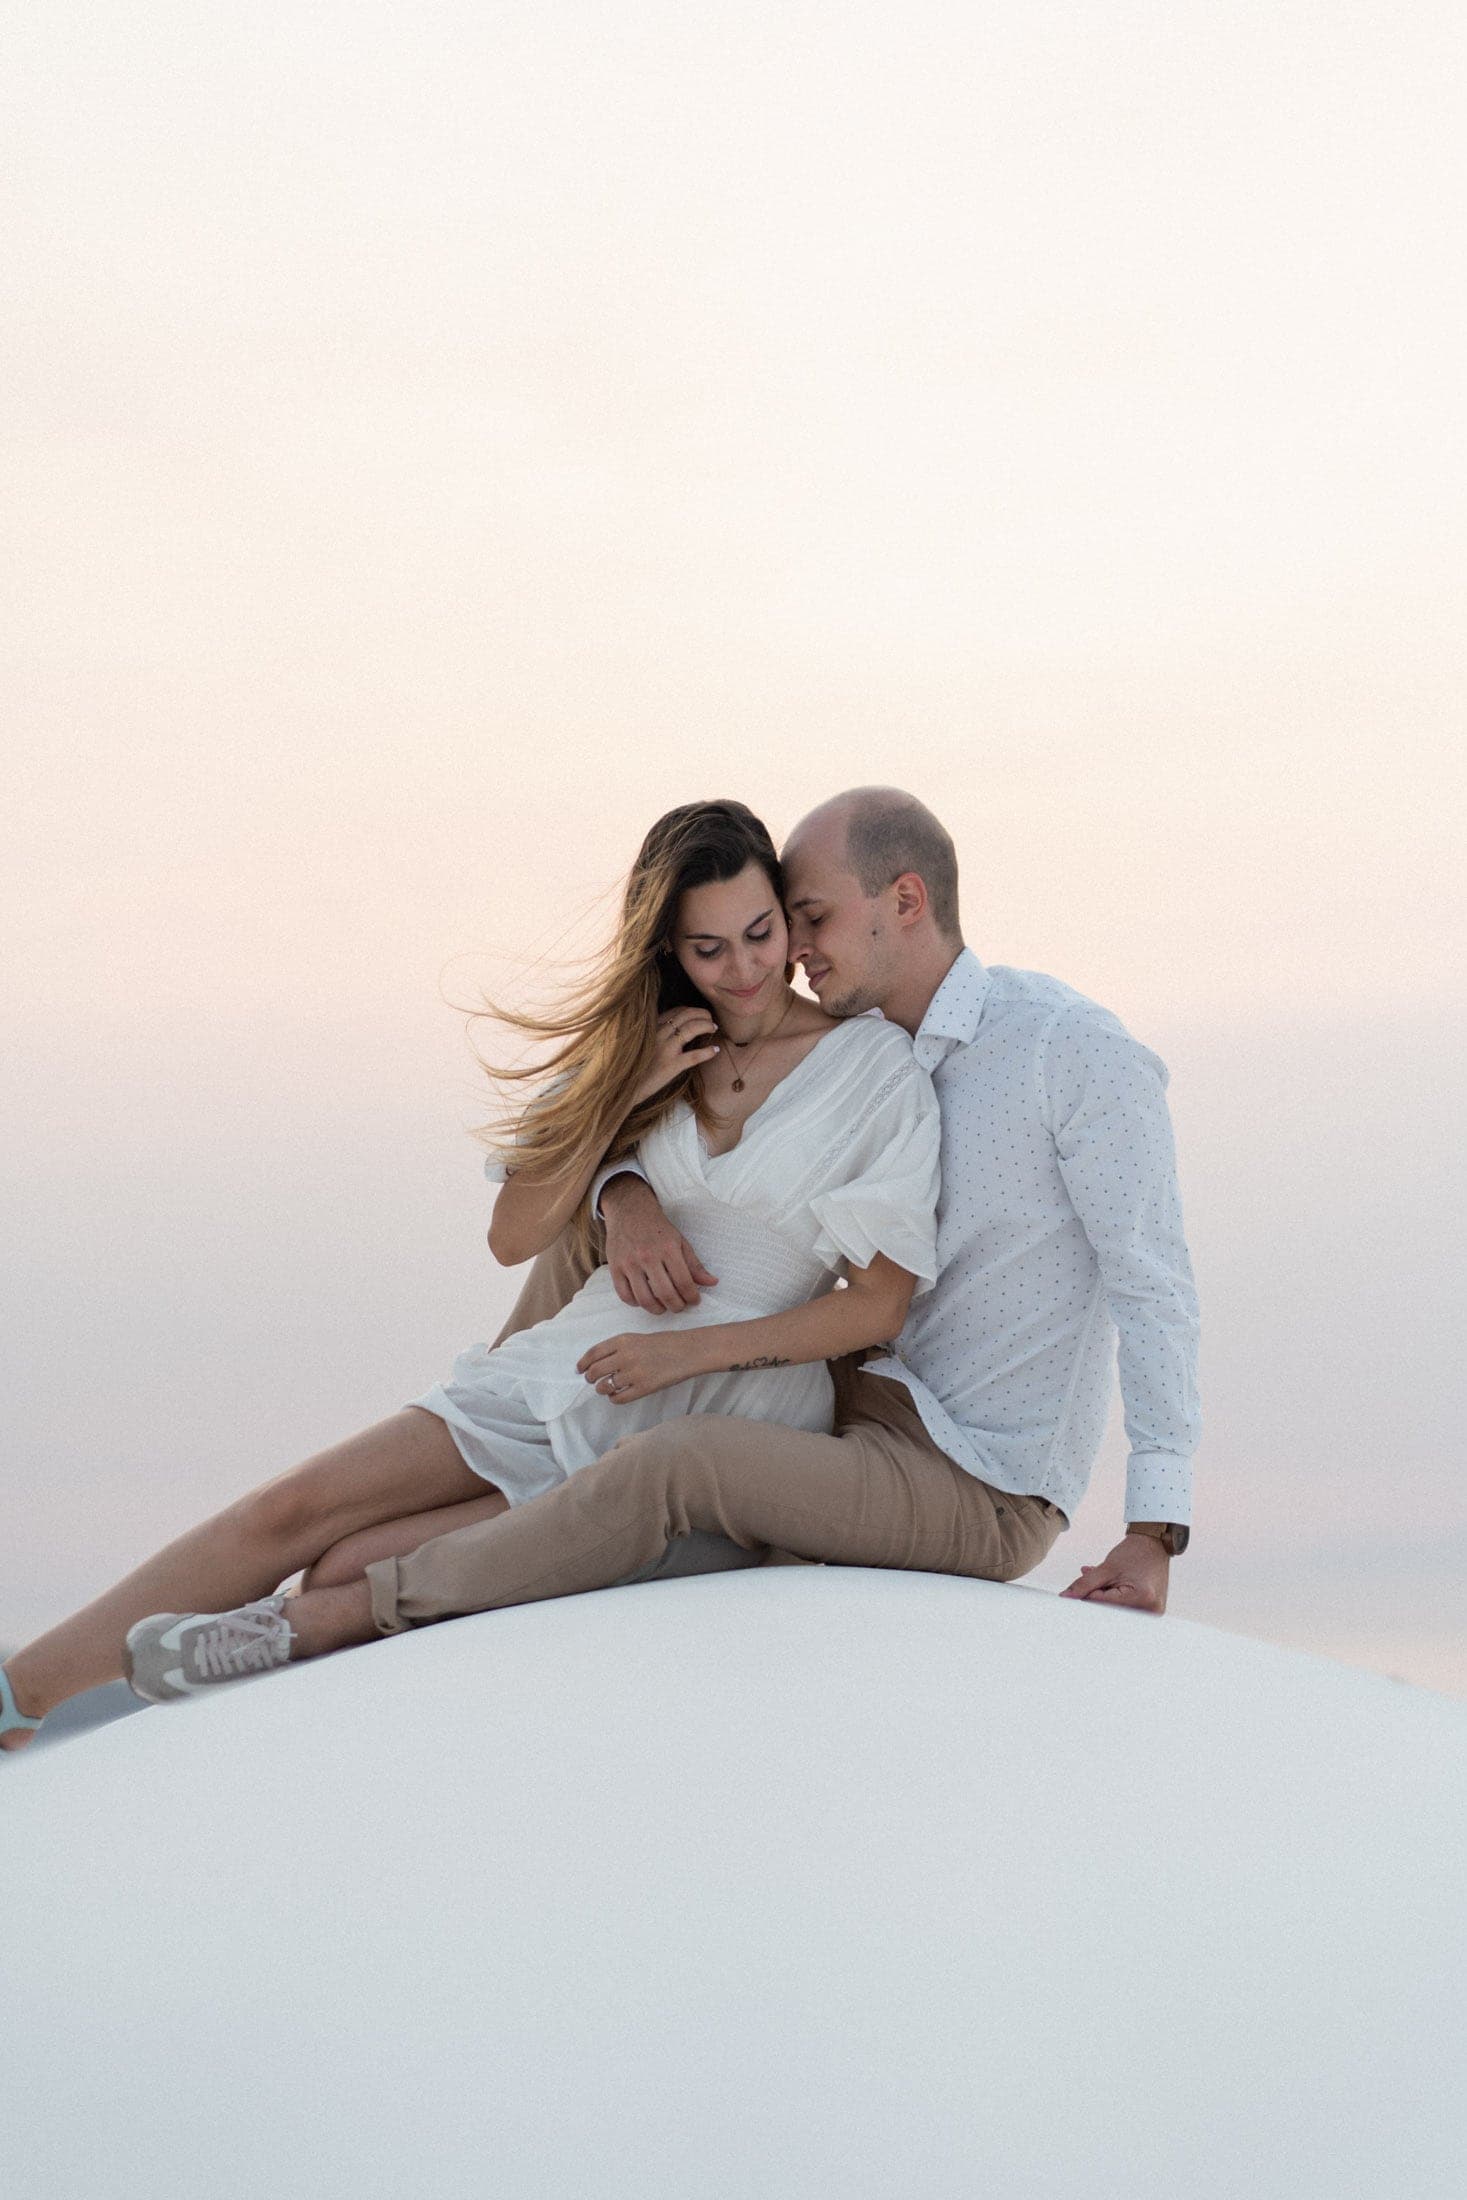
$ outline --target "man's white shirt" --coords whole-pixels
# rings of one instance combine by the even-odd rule
[[[942,1110],[937,1286],[914,1304],[893,1354],[863,1363],[874,1372],[905,1382],[932,1438],[960,1465],[1002,1490],[1044,1496],[1073,1518],[1102,1439],[1116,1356],[1129,1443],[1125,1519],[1190,1522],[1191,1461],[1200,1432],[1197,1380],[1198,1308],[1183,1228],[1163,1062],[1100,1006],[1050,976],[983,964],[965,948],[934,996],[915,1039],[917,1061],[932,1074]]]
[[[916,1060],[932,1077],[942,1110],[937,1285],[914,1304],[893,1352],[861,1363],[870,1371],[905,1384],[931,1437],[954,1462],[1001,1490],[1046,1497],[1073,1520],[1101,1443],[1117,1361],[1128,1441],[1125,1519],[1191,1523],[1191,1459],[1199,1439],[1197,1298],[1184,1234],[1163,1062],[1108,1011],[1053,977],[981,962],[964,948],[940,985],[915,1036]],[[594,1206],[611,1176],[642,1172],[629,1160],[601,1169],[591,1187]]]

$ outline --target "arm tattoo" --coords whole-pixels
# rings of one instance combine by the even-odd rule
[[[752,1371],[784,1366],[790,1364],[787,1358],[771,1355],[757,1357],[741,1363],[730,1363],[730,1372]]]

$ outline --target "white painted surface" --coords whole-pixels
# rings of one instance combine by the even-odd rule
[[[785,1568],[615,1591],[435,1628],[96,1732],[4,1772],[6,2042],[0,2068],[7,2190],[31,2200],[304,2191],[318,2199],[521,2200],[805,2200],[1027,2200],[1080,2193],[1143,2200],[1445,2200],[1467,2186],[1467,2134],[1457,2084],[1467,2043],[1467,1706],[1185,1622],[1094,1610],[1026,1589],[854,1570]]]

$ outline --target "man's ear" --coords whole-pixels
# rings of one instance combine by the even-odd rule
[[[909,926],[919,921],[929,911],[929,900],[925,882],[919,874],[909,872],[899,875],[894,884],[896,914],[898,925]]]

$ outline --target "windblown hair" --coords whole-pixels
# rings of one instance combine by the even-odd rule
[[[696,1065],[635,1108],[631,1101],[655,1054],[657,1017],[669,1008],[706,1004],[672,952],[680,898],[690,888],[736,878],[752,861],[766,873],[777,897],[783,899],[783,874],[770,836],[763,823],[738,801],[721,800],[685,804],[660,818],[648,833],[629,874],[617,934],[596,961],[585,983],[557,1006],[542,1012],[489,1008],[495,1020],[534,1040],[556,1042],[552,1054],[529,1065],[490,1070],[497,1083],[537,1082],[538,1088],[508,1129],[496,1125],[488,1135],[496,1150],[510,1160],[514,1172],[532,1182],[552,1181],[579,1172],[593,1152],[619,1160],[685,1095],[706,1123]],[[578,1224],[588,1241],[592,1230],[584,1208]]]

